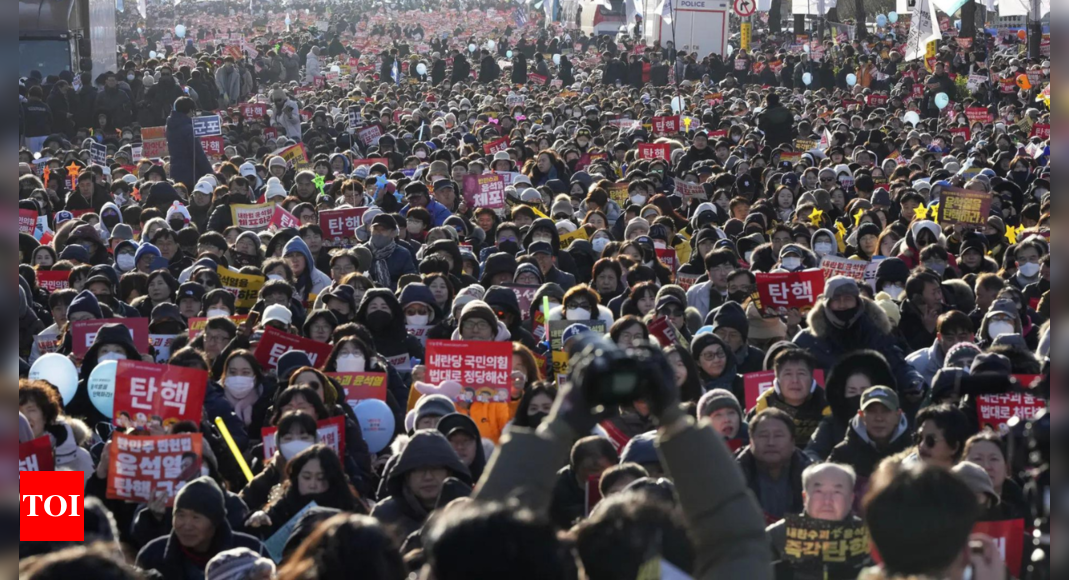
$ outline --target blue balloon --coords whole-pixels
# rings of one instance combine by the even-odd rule
[[[847,83],[850,87],[857,85],[858,81],[858,79],[856,75],[852,73],[847,75],[846,79]]]
[[[950,97],[945,93],[940,93],[935,96],[935,103],[940,110],[945,109],[949,105],[950,101]]]
[[[360,425],[364,440],[367,444],[370,453],[377,454],[386,448],[393,439],[395,430],[395,419],[392,411],[385,402],[375,399],[360,401],[353,409]]]
[[[180,24],[175,27],[175,35],[179,38],[184,38],[186,35],[186,27]]]
[[[90,400],[94,407],[104,416],[108,418],[113,418],[114,395],[118,363],[114,361],[104,361],[95,367],[89,377],[87,384],[87,388]]]
[[[889,22],[893,24],[897,23],[899,20],[899,16],[897,12],[890,12],[887,17]]]
[[[886,27],[888,23],[888,17],[882,14],[881,14],[876,17],[876,22],[879,27]]]
[[[513,51],[509,50],[506,53],[506,57],[510,59],[513,58]]]

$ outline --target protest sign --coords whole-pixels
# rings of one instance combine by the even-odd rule
[[[680,118],[677,114],[676,116],[664,117],[652,117],[653,132],[656,134],[674,134],[680,132]]]
[[[386,402],[387,378],[386,373],[366,372],[357,372],[353,373],[327,373],[328,377],[335,381],[344,391],[344,398],[349,405],[354,408],[360,401],[374,399]]]
[[[38,287],[50,293],[64,289],[69,288],[69,283],[70,271],[58,271],[50,270],[46,271],[42,270],[37,272],[37,279]]]
[[[750,373],[743,376],[744,381],[745,399],[744,403],[746,411],[755,408],[761,395],[773,388],[776,377],[774,370]],[[819,386],[824,387],[825,383],[825,374],[823,370],[818,369],[814,371],[814,378]]]
[[[271,203],[257,205],[237,204],[230,205],[232,221],[234,225],[245,230],[256,231],[266,230],[270,226],[275,213],[275,204]]]
[[[195,338],[199,335],[204,332],[209,318],[191,318],[189,321],[188,333],[191,340]],[[249,317],[245,315],[233,316],[226,317],[240,327]]]
[[[965,110],[967,119],[971,124],[980,123],[991,123],[993,119],[990,110],[986,107],[970,107]]]
[[[18,471],[52,471],[55,469],[54,460],[54,453],[50,437],[47,434],[41,437],[24,443],[19,443],[19,464]]]
[[[217,271],[220,280],[221,286],[235,295],[235,307],[239,309],[251,309],[256,304],[260,290],[266,282],[266,277],[254,275],[241,274],[222,266],[218,266]]]
[[[33,235],[36,228],[38,214],[36,211],[28,209],[18,209],[18,223],[19,233],[24,234]]]
[[[270,556],[276,565],[282,563],[284,556],[284,551],[294,529],[304,516],[311,510],[320,506],[313,500],[303,508],[274,534],[264,542],[264,546]]]
[[[655,316],[648,324],[648,329],[650,336],[656,339],[661,346],[666,348],[677,343],[679,339],[679,335],[677,330],[668,317],[664,316]]]
[[[678,258],[676,249],[672,248],[659,248],[655,250],[658,260],[666,266],[671,273],[675,274],[681,265]]]
[[[283,332],[272,327],[267,327],[254,353],[256,359],[265,371],[276,368],[279,358],[288,351],[301,351],[307,354],[313,366],[318,368],[325,364],[332,350],[329,344],[321,343],[295,335]]]
[[[206,389],[209,377],[207,372],[196,369],[149,363],[138,361],[124,360],[119,362],[116,370],[113,424],[119,427],[143,429],[151,427],[168,428],[181,421],[188,421],[200,425]]]
[[[484,151],[487,156],[494,156],[497,152],[506,151],[510,145],[508,137],[503,137],[484,145]]]
[[[874,256],[872,261],[866,267],[863,277],[863,281],[871,287],[875,292],[876,288],[876,282],[879,265],[887,257],[879,256]]]
[[[172,350],[172,345],[177,336],[175,335],[149,334],[149,345],[151,350],[154,354],[154,359],[157,364],[165,364],[170,358]]]
[[[549,331],[552,351],[563,351],[563,344],[562,340],[564,332],[571,326],[577,324],[588,327],[592,331],[599,334],[607,334],[609,330],[605,321],[599,320],[575,321],[563,320],[549,321]]]
[[[168,146],[166,138],[166,127],[149,127],[141,129],[142,147],[142,153],[140,157],[147,159],[156,159],[165,157],[169,155]]]
[[[954,128],[950,128],[949,131],[953,139],[954,138],[960,137],[966,142],[971,141],[971,129],[968,127],[958,127]]]
[[[436,327],[436,325],[423,325],[415,326],[406,324],[406,330],[408,334],[420,340],[421,344],[425,347],[428,339],[428,333]]]
[[[838,578],[856,575],[857,571],[871,564],[871,542],[868,531],[863,522],[851,520],[835,522],[814,519],[805,515],[786,515],[786,542],[783,555],[797,574],[806,571],[817,577],[831,577]]]
[[[528,79],[530,83],[541,85],[545,85],[548,80],[546,76],[535,74],[529,74]]]
[[[224,155],[225,144],[223,138],[220,136],[209,136],[200,139],[203,150],[208,157],[213,160],[220,160]]]
[[[1025,520],[1021,519],[1000,521],[978,522],[971,533],[985,535],[993,540],[998,548],[1003,561],[1014,578],[1022,568],[1024,553]]]
[[[308,163],[307,151],[304,144],[296,144],[276,152],[275,155],[281,157],[288,162],[291,167],[303,163]]]
[[[589,235],[585,228],[580,228],[575,231],[565,234],[559,236],[561,250],[566,250],[575,240],[589,240]]]
[[[681,179],[674,180],[674,192],[682,197],[686,205],[692,198],[700,201],[704,201],[708,199],[706,191],[702,184],[693,184]]]
[[[505,287],[509,288],[516,294],[519,305],[521,316],[523,321],[528,321],[531,317],[531,306],[535,296],[539,290],[539,286],[527,286],[512,284],[504,284]]]
[[[70,323],[73,342],[73,353],[77,359],[83,359],[94,341],[101,327],[110,324],[120,324],[129,330],[135,347],[140,354],[148,354],[148,318],[126,318],[124,319],[88,320]]]
[[[283,229],[290,228],[297,229],[301,225],[298,219],[281,205],[276,205],[271,219],[270,226],[277,229]]]
[[[865,271],[869,265],[869,262],[861,260],[853,260],[832,256],[825,256],[820,264],[827,280],[837,276],[843,276],[860,281],[864,280]]]
[[[184,485],[201,475],[203,437],[200,433],[152,437],[130,436],[116,431],[110,444],[110,459],[107,482],[107,499],[137,503],[147,503],[153,500],[161,493],[166,495],[168,507],[173,505],[174,498]]]
[[[944,188],[940,196],[939,215],[938,223],[942,226],[960,225],[984,227],[990,214],[992,202],[992,196],[988,193],[952,188]]]
[[[267,104],[257,103],[246,103],[240,106],[240,110],[242,117],[247,120],[258,120],[266,118],[268,109]]]
[[[638,146],[639,152],[639,160],[645,160],[660,159],[667,162],[670,160],[671,148],[669,144],[641,144]]]
[[[500,209],[505,207],[504,194],[504,179],[501,175],[490,173],[492,174],[484,174],[476,178],[474,188],[465,191],[465,196],[468,203],[469,207],[475,208]]]
[[[372,125],[357,131],[357,139],[366,147],[370,147],[377,144],[382,135],[382,129],[377,125]]]
[[[620,182],[611,186],[609,193],[610,198],[623,208],[626,205],[629,200],[629,186],[628,182]]]
[[[320,212],[320,227],[323,232],[324,242],[335,242],[355,238],[357,229],[363,224],[362,219],[368,208],[362,207],[360,208],[347,208]]]
[[[471,403],[475,402],[488,403],[493,402],[504,403],[510,400],[513,364],[511,343],[490,342],[443,341],[433,340],[428,342],[426,352],[427,382],[438,385],[445,381],[456,381],[465,388],[460,397],[460,402]]]
[[[1046,407],[1045,401],[1028,393],[1014,392],[1010,393],[981,395],[977,397],[977,414],[981,429],[988,426],[997,432],[1001,432],[1007,429],[1006,425],[1011,418],[1018,417],[1024,420],[1032,419],[1038,412]]]
[[[338,454],[339,458],[343,458],[345,449],[344,445],[345,437],[345,416],[339,416],[317,422],[317,442],[330,448]],[[262,429],[263,455],[264,460],[270,460],[275,454],[277,450],[277,435],[278,429],[274,427],[266,427]]]
[[[201,138],[221,135],[221,119],[219,115],[206,116],[196,117],[192,119],[194,137]]]
[[[1051,125],[1048,123],[1038,123],[1033,126],[1029,137],[1037,137],[1043,140],[1047,140],[1050,139],[1051,131]]]
[[[90,145],[90,160],[94,165],[107,166],[107,146],[101,143],[94,141]]]
[[[785,315],[789,309],[798,308],[803,314],[814,306],[818,297],[823,293],[825,281],[823,270],[807,270],[802,272],[790,273],[757,274],[756,278],[762,306],[767,314]]]

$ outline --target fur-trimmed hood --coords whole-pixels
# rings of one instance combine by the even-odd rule
[[[859,297],[866,310],[858,321],[859,324],[867,318],[882,334],[892,334],[894,326],[883,310],[874,302],[864,297]],[[823,339],[827,337],[829,333],[833,328],[825,313],[827,307],[825,301],[819,301],[810,313],[807,318],[809,328],[815,337]]]

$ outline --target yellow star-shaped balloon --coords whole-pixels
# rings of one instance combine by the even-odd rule
[[[837,222],[836,225],[837,233],[836,237],[840,253],[846,251],[846,246],[845,239],[847,235],[847,230],[845,226],[841,222]]]
[[[821,220],[824,214],[824,211],[819,209],[814,208],[812,212],[809,217],[811,225],[817,226],[821,225]]]
[[[855,223],[855,227],[859,227],[860,223],[860,221],[864,215],[865,211],[864,209],[859,209],[853,216]]]
[[[1006,229],[1006,233],[1005,235],[1011,246],[1018,243],[1018,239],[1019,235],[1026,229],[1022,226],[1014,227],[1016,226],[1009,225]]]
[[[920,204],[914,211],[916,218],[922,220],[926,220],[928,216],[928,208],[924,204]]]
[[[929,206],[928,210],[930,211],[931,219],[937,223],[939,222],[939,213],[940,203],[936,202]]]

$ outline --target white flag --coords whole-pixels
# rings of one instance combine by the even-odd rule
[[[147,4],[146,0],[138,0],[138,11],[142,19],[147,19]]]
[[[937,21],[934,7],[929,0],[917,0],[913,14],[906,46],[905,61],[923,60],[926,56],[926,49],[929,42],[942,40],[942,33],[939,27],[935,25]]]
[[[661,17],[664,22],[671,24],[673,19],[672,4],[673,0],[661,0],[661,3],[657,10]]]
[[[822,153],[826,153],[828,149],[830,149],[833,142],[833,137],[830,131],[826,128],[820,141],[816,148],[822,152]]]

